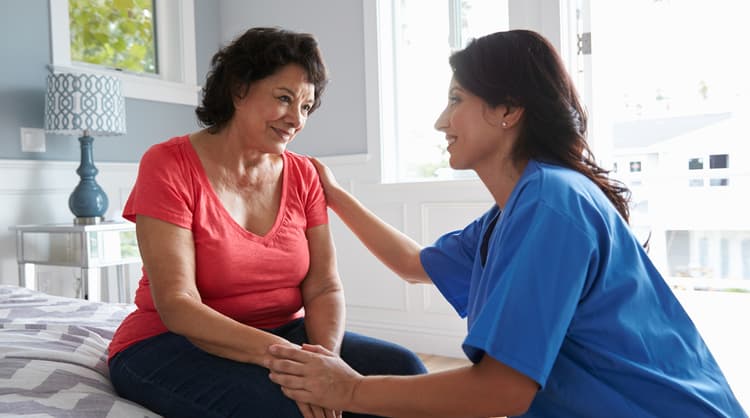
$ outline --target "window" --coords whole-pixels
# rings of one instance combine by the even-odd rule
[[[68,0],[71,58],[73,62],[140,74],[157,74],[156,45],[154,12],[154,0],[140,0],[91,2],[87,0]]]
[[[697,266],[690,266],[697,270],[698,278],[709,274],[713,274],[709,260],[709,253],[710,245],[709,238],[705,237],[699,238],[698,243],[698,262]],[[700,234],[705,236],[705,233]]]
[[[451,52],[462,48],[473,38],[508,28],[508,0],[453,0],[438,2],[431,0],[401,0],[396,2],[381,1],[381,16],[391,16],[392,19],[381,19],[381,60],[388,60],[392,56],[393,63],[386,62],[380,67],[393,69],[381,77],[388,92],[381,107],[385,136],[392,137],[394,141],[384,145],[384,161],[394,162],[384,167],[384,180],[389,181],[407,181],[427,179],[474,177],[472,172],[457,172],[448,167],[444,137],[432,127],[447,102],[447,92],[451,74],[448,59]]]
[[[725,178],[713,178],[711,179],[710,180],[710,186],[726,186],[729,184],[729,180]]]
[[[50,0],[50,13],[52,44],[52,72],[84,72],[115,75],[122,80],[125,97],[173,103],[196,105],[198,100],[198,88],[196,81],[194,5],[193,0],[113,0],[101,2],[91,2],[79,0]],[[103,17],[107,19],[108,25],[96,25]],[[125,14],[116,11],[128,10]]]
[[[728,154],[720,154],[718,155],[710,155],[709,162],[709,169],[717,169],[728,168]]]
[[[729,178],[723,177],[708,177],[711,175],[716,176],[715,172],[709,170],[724,170],[729,168],[729,154],[712,154],[708,156],[709,166],[705,169],[703,161],[707,159],[702,157],[691,158],[688,164],[688,168],[691,172],[691,176],[696,176],[700,174],[701,178],[692,178],[688,179],[690,187],[703,187],[706,183],[711,187],[722,187],[730,185]]]
[[[688,166],[689,166],[689,170],[702,170],[703,168],[703,159],[701,158],[690,158]]]
[[[729,259],[728,255],[730,251],[730,240],[727,238],[722,238],[720,241],[720,267],[719,278],[726,278],[730,277],[730,266]]]

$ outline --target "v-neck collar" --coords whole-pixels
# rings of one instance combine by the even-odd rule
[[[263,236],[250,231],[240,224],[233,218],[219,198],[210,181],[201,160],[188,135],[184,137],[186,147],[189,149],[188,154],[192,160],[197,170],[200,182],[210,198],[216,206],[220,208],[219,211],[233,227],[249,238],[258,241],[266,243],[272,240],[282,223],[286,210],[288,175],[288,160],[286,152],[281,154],[282,160],[282,186],[280,204],[273,225]]]
[[[521,189],[522,189],[528,178],[532,173],[538,170],[538,163],[534,160],[529,160],[518,181],[509,195],[504,208],[500,208],[496,203],[491,210],[495,211],[488,219],[487,226],[484,228],[479,250],[480,262],[483,269],[486,264],[490,246],[495,232],[498,228],[501,219],[506,218],[512,212]]]
[[[495,208],[497,211],[491,218],[490,222],[485,230],[480,247],[480,258],[481,266],[485,268],[489,248],[490,240],[496,226],[498,220],[502,212],[496,205]]]

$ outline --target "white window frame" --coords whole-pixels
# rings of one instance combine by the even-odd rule
[[[68,0],[49,0],[51,35],[51,69],[54,73],[67,72],[79,73],[83,72],[104,75],[114,75],[122,80],[124,97],[146,100],[195,106],[198,102],[198,92],[196,64],[194,0],[156,0],[157,56],[159,75],[141,75],[123,72],[90,65],[82,65],[72,61],[70,50],[69,5]]]

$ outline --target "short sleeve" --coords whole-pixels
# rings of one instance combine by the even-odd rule
[[[304,182],[307,186],[308,191],[305,206],[305,212],[307,224],[307,229],[316,226],[328,223],[328,216],[326,199],[322,185],[318,174],[311,162],[307,158],[303,158],[303,162],[305,177]]]
[[[131,221],[135,222],[136,215],[144,215],[165,221],[187,229],[191,228],[193,219],[194,197],[192,184],[193,174],[189,167],[181,142],[170,141],[165,143],[155,145],[148,149],[140,161],[137,179],[123,210],[123,217]]]
[[[431,246],[425,247],[420,254],[420,259],[424,269],[438,289],[462,318],[466,316],[473,266],[476,254],[476,247],[479,241],[483,223],[486,216],[476,220],[463,229],[444,234]]]
[[[543,387],[557,357],[581,297],[585,283],[598,262],[597,248],[594,241],[572,219],[539,202],[523,208],[518,208],[493,241],[502,240],[503,251],[498,251],[499,242],[490,243],[490,253],[483,276],[487,278],[484,302],[476,304],[477,311],[469,314],[473,317],[463,349],[472,361],[479,361],[484,353],[528,376]]]

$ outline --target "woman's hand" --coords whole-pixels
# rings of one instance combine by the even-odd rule
[[[273,345],[269,347],[269,352],[275,358],[266,366],[271,370],[270,379],[281,386],[284,394],[296,401],[320,406],[324,408],[336,411],[348,410],[354,398],[354,393],[362,377],[342,360],[333,353],[321,346],[304,344],[301,350],[283,345]]]

